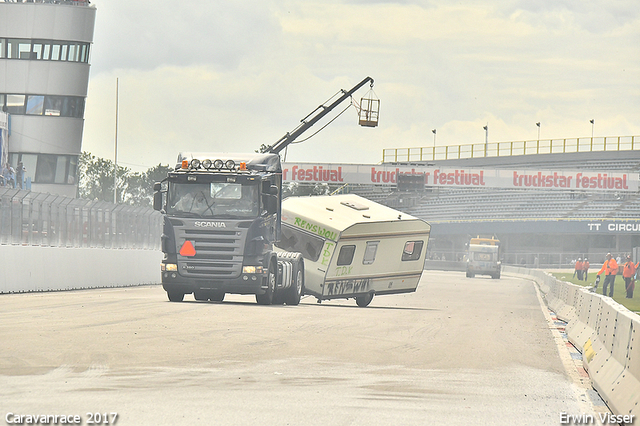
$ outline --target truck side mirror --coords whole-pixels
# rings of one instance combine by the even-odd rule
[[[158,191],[155,191],[153,197],[153,206],[154,210],[159,211],[163,210],[162,209],[162,192]],[[155,184],[154,187],[155,189]]]
[[[162,209],[162,183],[160,182],[155,182],[153,186],[153,192],[154,190],[153,199],[153,206],[154,210],[159,211],[163,210]]]

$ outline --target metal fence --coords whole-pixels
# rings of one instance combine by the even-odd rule
[[[507,265],[520,266],[532,268],[542,268],[573,269],[577,259],[587,257],[590,259],[590,270],[599,270],[604,261],[607,250],[597,252],[585,253],[561,252],[563,253],[531,252],[509,252],[501,253],[501,259],[503,264]],[[436,250],[427,251],[427,260],[446,261],[463,261],[466,255],[466,251]],[[623,257],[628,253],[624,252],[616,253],[613,256],[619,255]],[[639,247],[637,258],[634,250],[634,259],[640,258],[640,249]]]
[[[429,161],[455,159],[463,159],[489,157],[499,157],[521,155],[567,153],[605,151],[619,151],[640,149],[640,136],[615,136],[617,137],[574,138],[508,142],[496,142],[460,145],[407,148],[392,148],[383,150],[383,163],[392,162]]]
[[[127,205],[120,205],[99,201],[91,201],[17,189],[0,188],[0,244],[27,245],[59,247],[87,247],[122,249],[160,249],[160,238],[162,230],[162,214],[147,207],[138,207]]]

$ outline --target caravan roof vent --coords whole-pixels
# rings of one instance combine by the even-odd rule
[[[367,210],[370,208],[369,207],[363,204],[355,203],[353,202],[343,201],[339,204],[345,205],[343,206],[349,207],[355,210],[361,211],[362,210]]]

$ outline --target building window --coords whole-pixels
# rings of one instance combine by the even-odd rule
[[[0,110],[15,114],[55,116],[79,118],[83,118],[84,112],[85,102],[84,98],[75,96],[59,96],[37,95],[5,94],[0,94]]]
[[[31,53],[30,55],[31,47],[31,41],[27,39],[6,39],[7,47],[7,59],[31,59]]]
[[[67,61],[68,59],[68,50],[69,46],[67,44],[63,44],[62,46],[61,44],[61,53],[60,60],[63,61]]]
[[[31,95],[27,99],[26,115],[42,115],[43,111],[44,101],[44,96],[38,95]]]
[[[89,43],[66,41],[60,41],[36,39],[32,40],[28,39],[14,39],[0,38],[0,58],[31,60],[52,60],[56,61],[60,60],[74,62],[89,63]]]
[[[77,175],[77,165],[78,157],[71,155],[39,154],[17,153],[10,153],[9,160],[10,164],[15,168],[20,160],[26,170],[25,175],[25,179],[31,179],[32,183],[43,184],[75,184]]]
[[[60,47],[62,47],[58,44],[52,44],[51,54],[51,58],[50,59],[54,61],[58,61],[60,58]]]
[[[25,95],[7,94],[6,97],[6,112],[13,114],[25,114]]]

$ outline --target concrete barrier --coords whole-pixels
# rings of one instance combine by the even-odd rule
[[[109,287],[117,287],[160,283],[160,265],[162,258],[162,252],[153,250],[109,249],[95,248],[70,248],[27,246],[0,245],[0,293],[64,290]]]
[[[586,288],[558,280],[553,277],[538,270],[524,270],[520,268],[504,267],[504,273],[529,276],[537,282],[550,309],[554,310],[559,318],[567,321],[566,331],[568,338],[582,353],[584,366],[589,374],[592,385],[599,393],[602,398],[616,415],[630,415],[640,417],[640,317],[608,297],[591,292]]]

